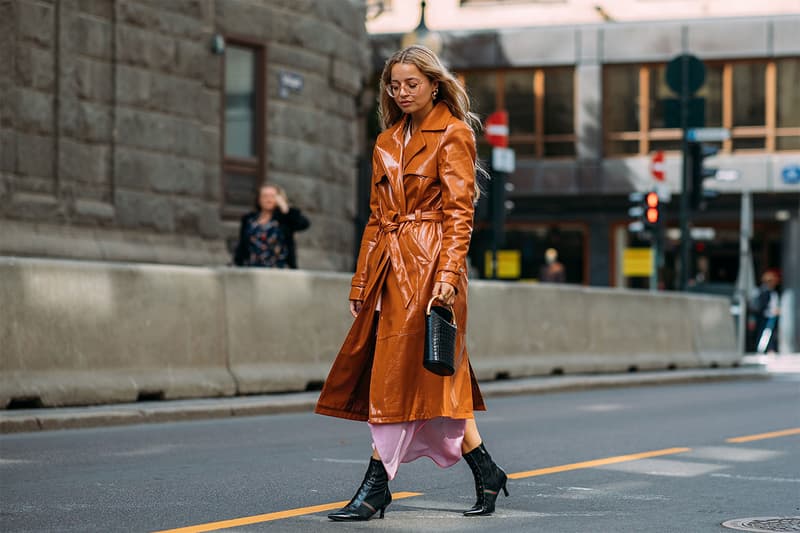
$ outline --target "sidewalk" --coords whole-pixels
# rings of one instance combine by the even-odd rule
[[[308,392],[202,399],[143,402],[99,406],[32,409],[0,411],[0,433],[8,433],[162,422],[167,422],[294,412],[312,411],[320,392]],[[542,393],[585,389],[747,379],[769,379],[772,372],[800,372],[800,356],[761,356],[757,359],[745,358],[743,367],[722,369],[700,369],[588,375],[549,376],[495,381],[481,383],[481,391],[488,397]],[[771,360],[787,358],[784,362]]]

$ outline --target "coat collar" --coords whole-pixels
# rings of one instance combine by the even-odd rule
[[[403,176],[407,168],[414,158],[427,147],[425,132],[444,131],[453,116],[445,102],[438,102],[424,119],[418,130],[414,133],[406,146],[404,146],[404,135],[406,125],[411,118],[407,114],[378,139],[377,146],[383,166],[393,190],[397,191],[400,210],[405,213],[405,196],[403,184]]]

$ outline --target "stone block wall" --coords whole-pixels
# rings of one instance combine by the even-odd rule
[[[364,114],[359,98],[370,69],[363,8],[352,0],[263,0],[0,0],[0,186],[0,254],[188,264],[223,264],[229,261],[228,247],[238,230],[236,220],[222,218],[223,60],[210,47],[212,35],[235,36],[264,46],[266,91],[263,181],[278,183],[287,190],[291,202],[309,215],[313,227],[297,236],[300,267],[343,271],[352,268],[357,162],[365,148],[361,124]],[[281,98],[277,79],[284,70],[303,76],[304,90]]]

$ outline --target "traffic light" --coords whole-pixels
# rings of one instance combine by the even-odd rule
[[[717,173],[717,168],[708,168],[704,166],[704,159],[716,155],[719,149],[713,146],[695,142],[689,143],[689,150],[691,178],[690,201],[692,208],[696,210],[705,210],[707,201],[717,197],[719,193],[713,190],[707,189],[703,186],[705,179],[715,177]]]
[[[652,191],[645,194],[645,203],[644,210],[645,208],[644,221],[650,228],[657,226],[660,219],[660,211],[659,198],[657,192]]]
[[[649,229],[651,230],[657,228],[660,218],[660,203],[658,195],[655,191],[650,191],[646,193],[640,192],[634,192],[629,195],[629,199],[634,205],[629,208],[628,213],[634,220],[628,226],[630,231],[636,233]]]
[[[633,233],[638,233],[645,230],[645,225],[644,220],[645,210],[642,204],[645,196],[643,192],[636,191],[629,194],[629,200],[633,205],[628,209],[628,213],[634,220],[628,224],[628,229]]]

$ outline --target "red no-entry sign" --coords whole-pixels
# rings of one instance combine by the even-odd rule
[[[485,129],[484,131],[486,140],[494,147],[508,147],[508,135],[509,131],[508,122],[508,113],[504,110],[499,110],[488,116],[485,122]]]
[[[665,181],[665,172],[664,151],[658,151],[653,154],[651,162],[651,172],[654,179],[658,181]]]

